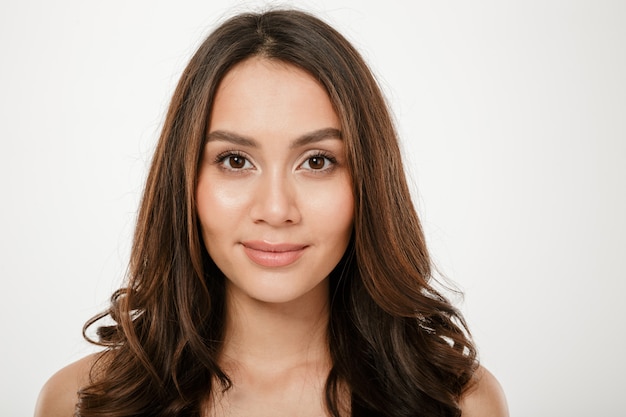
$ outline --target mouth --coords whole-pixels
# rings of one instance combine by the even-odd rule
[[[263,241],[246,241],[241,242],[244,252],[252,262],[261,266],[268,267],[284,267],[290,265],[298,260],[307,248],[307,245],[287,243],[270,243]]]

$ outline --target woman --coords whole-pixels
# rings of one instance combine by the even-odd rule
[[[497,381],[477,363],[475,350],[461,314],[431,286],[431,266],[421,228],[405,181],[396,134],[381,92],[362,58],[346,40],[328,25],[303,12],[274,10],[266,13],[238,15],[223,24],[201,45],[184,72],[172,100],[148,178],[135,233],[127,286],[114,293],[109,310],[85,324],[86,329],[107,315],[115,324],[98,327],[99,344],[106,348],[103,353],[86,358],[61,370],[42,388],[36,416],[282,416],[507,416],[506,406]]]

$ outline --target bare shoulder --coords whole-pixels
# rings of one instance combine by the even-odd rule
[[[75,407],[78,399],[77,393],[80,388],[88,384],[90,371],[99,354],[92,354],[66,366],[57,372],[45,383],[40,392],[35,409],[35,417],[70,417],[74,416]]]
[[[479,367],[475,374],[475,379],[474,383],[463,395],[460,402],[462,413],[462,417],[509,417],[507,402],[502,387],[495,377],[484,367]]]

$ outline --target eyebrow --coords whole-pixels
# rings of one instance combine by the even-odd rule
[[[342,139],[341,131],[335,128],[325,128],[305,133],[297,138],[291,143],[290,148],[292,149],[318,142],[327,139]],[[228,131],[221,130],[217,130],[207,134],[207,142],[212,141],[222,141],[231,143],[236,145],[250,147],[254,148],[258,147],[258,143],[253,138]]]

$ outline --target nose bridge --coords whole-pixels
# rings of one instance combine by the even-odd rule
[[[278,167],[275,167],[262,174],[257,192],[255,198],[255,202],[253,211],[253,215],[255,222],[263,222],[274,225],[279,225],[287,223],[295,223],[299,221],[300,215],[297,206],[296,190],[294,182],[290,175]]]

